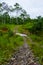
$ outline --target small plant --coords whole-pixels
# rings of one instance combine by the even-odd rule
[[[3,34],[1,30],[0,31],[0,36],[4,35]]]
[[[8,32],[8,37],[10,37],[14,35],[14,34],[10,29]]]

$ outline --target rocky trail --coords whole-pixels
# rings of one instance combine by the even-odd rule
[[[22,36],[24,40],[24,43],[22,47],[21,46],[17,52],[15,52],[15,53],[11,59],[10,60],[8,64],[6,65],[39,65],[37,61],[36,62],[33,54],[31,50],[30,49],[30,48],[26,42],[26,36],[28,35],[17,33],[15,34]]]

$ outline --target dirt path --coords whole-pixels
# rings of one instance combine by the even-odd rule
[[[24,40],[24,45],[22,47],[21,46],[17,52],[15,52],[15,53],[11,59],[10,60],[8,64],[6,65],[40,65],[38,63],[34,61],[34,56],[28,45],[26,41],[26,37],[25,36],[27,35],[22,35],[22,36]],[[19,35],[20,35],[20,34],[19,33]]]

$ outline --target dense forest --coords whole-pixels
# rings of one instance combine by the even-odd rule
[[[30,15],[29,14],[27,14],[27,12],[18,3],[15,4],[13,8],[12,6],[8,7],[8,5],[4,2],[3,3],[0,3],[0,61],[2,63],[2,65],[4,65],[5,62],[7,58],[7,59],[11,57],[13,51],[13,53],[15,48],[17,49],[17,47],[21,46],[23,44],[23,40],[22,37],[19,36],[16,36],[13,31],[14,30],[14,28],[18,29],[19,32],[27,34],[33,41],[35,44],[30,44],[29,41],[28,42],[31,48],[31,47],[36,57],[38,56],[38,60],[40,64],[42,64],[43,65],[43,17],[39,16],[35,18],[34,19],[30,18]],[[11,16],[9,15],[9,12],[16,12],[16,16]],[[17,26],[19,27],[17,28]],[[29,31],[27,32],[27,31]],[[29,35],[29,34],[31,34]],[[18,40],[16,41],[16,40]],[[21,43],[19,44],[19,43]],[[42,46],[40,47],[40,46]],[[9,52],[9,51],[11,51]],[[18,14],[19,14],[19,15]],[[19,29],[18,28],[19,28]],[[25,32],[24,32],[25,31]],[[6,56],[5,56],[6,55]]]

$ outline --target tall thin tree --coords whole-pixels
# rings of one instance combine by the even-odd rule
[[[22,9],[18,3],[17,3],[13,6],[15,6],[16,16],[16,22],[18,25],[18,14]]]

